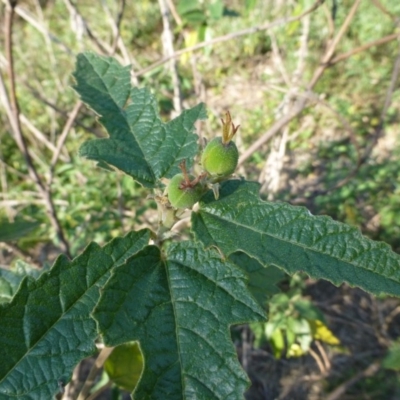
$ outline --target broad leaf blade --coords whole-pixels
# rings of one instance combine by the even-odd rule
[[[1,328],[0,343],[0,398],[37,399],[49,399],[59,391],[58,381],[66,383],[69,379],[75,365],[82,359],[94,353],[96,349],[94,343],[97,333],[95,323],[90,315],[99,297],[99,290],[109,277],[112,268],[119,265],[146,245],[150,236],[149,231],[132,232],[123,238],[115,239],[103,248],[94,243],[88,246],[84,252],[72,261],[63,256],[59,257],[50,271],[42,274],[37,281],[30,277],[24,279],[11,302],[0,306],[0,324]]]
[[[274,203],[262,201],[259,197],[259,184],[242,181],[227,181],[221,187],[219,200],[215,201],[212,192],[207,193],[200,203],[200,211],[192,216],[193,230],[198,238],[206,245],[216,245],[227,255],[240,250],[255,258],[263,265],[274,265],[291,274],[298,271],[304,271],[312,277],[326,279],[337,285],[346,282],[375,294],[383,293],[400,296],[400,256],[393,252],[387,244],[376,242],[362,236],[358,229],[336,222],[325,216],[312,216],[308,210],[302,207],[296,207],[283,203]]]
[[[241,268],[248,275],[248,287],[253,296],[261,306],[265,307],[268,298],[275,294],[280,292],[277,284],[282,280],[285,275],[282,270],[272,265],[266,267],[261,264],[254,258],[249,257],[246,253],[240,252],[235,252],[229,256],[229,260],[231,261]]]
[[[145,359],[143,375],[133,395],[138,399],[192,399],[196,398],[213,399],[242,399],[248,382],[239,364],[231,341],[228,327],[233,324],[263,319],[263,310],[248,293],[242,272],[233,263],[221,261],[219,254],[213,250],[204,250],[200,245],[189,242],[182,242],[169,247],[166,255],[162,255],[157,247],[149,246],[130,259],[123,265],[115,269],[104,290],[100,301],[94,313],[106,345],[116,345],[138,339]]]
[[[151,93],[146,89],[132,88],[130,82],[130,67],[123,67],[113,58],[103,57],[89,53],[78,54],[76,69],[74,75],[76,82],[75,90],[79,93],[83,101],[91,107],[100,117],[100,121],[109,133],[110,137],[106,139],[95,139],[84,143],[80,149],[80,155],[97,161],[102,165],[108,164],[116,167],[131,176],[143,185],[149,187],[154,187],[159,179],[163,177],[170,178],[180,171],[178,167],[181,160],[186,160],[189,167],[198,150],[197,137],[194,133],[194,124],[196,120],[206,118],[206,114],[204,104],[200,104],[191,109],[183,111],[181,115],[167,123],[163,123],[158,115],[158,109],[156,101]]]

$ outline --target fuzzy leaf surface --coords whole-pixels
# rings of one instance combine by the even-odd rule
[[[268,298],[280,292],[280,290],[277,285],[281,281],[285,275],[283,271],[273,265],[263,266],[257,259],[249,257],[246,253],[240,252],[235,252],[229,256],[229,260],[231,261],[241,268],[248,275],[248,286],[253,296],[261,306],[265,307]]]
[[[264,312],[246,289],[245,274],[231,262],[221,260],[219,253],[214,250],[204,250],[200,243],[182,242],[170,245],[165,255],[161,254],[159,248],[152,246],[147,247],[114,270],[93,313],[105,342],[110,347],[135,340],[139,341],[144,357],[144,372],[132,396],[137,399],[166,399],[171,400],[208,399],[243,399],[243,393],[249,383],[240,366],[230,336],[229,325],[264,319]]]
[[[259,184],[252,182],[230,180],[221,185],[219,201],[215,200],[211,191],[201,199],[199,211],[192,214],[192,228],[197,238],[207,246],[216,245],[227,255],[239,250],[258,260],[263,266],[274,265],[291,274],[298,271],[304,271],[312,277],[326,279],[337,285],[346,282],[353,286],[357,286],[374,294],[386,293],[391,295],[400,296],[400,256],[392,251],[387,244],[373,241],[361,235],[358,229],[335,221],[325,216],[314,216],[305,208],[292,206],[285,203],[275,203],[263,201],[259,198]]]
[[[81,255],[71,261],[61,255],[50,270],[44,273],[36,280],[31,277],[24,278],[11,302],[0,306],[0,399],[51,399],[59,390],[59,383],[67,383],[76,364],[84,358],[94,353],[96,349],[94,341],[98,335],[95,322],[90,315],[100,296],[99,291],[111,274],[111,269],[121,264],[129,257],[147,245],[150,235],[148,230],[132,232],[122,238],[115,239],[102,248],[94,243],[90,244]]]
[[[190,109],[184,111],[176,118],[166,123],[162,122],[158,114],[158,107],[155,98],[147,89],[132,87],[130,81],[130,66],[123,67],[113,58],[99,56],[91,53],[80,53],[77,58],[76,70],[73,75],[77,83],[74,87],[83,101],[99,115],[99,121],[107,130],[109,138],[89,140],[80,147],[80,155],[99,162],[102,166],[111,165],[121,170],[132,177],[146,187],[155,187],[159,179],[163,177],[170,178],[180,171],[179,165],[182,160],[187,160],[187,164],[190,168],[191,161],[198,151],[197,136],[194,132],[194,124],[196,120],[206,118],[205,104],[200,104]]]

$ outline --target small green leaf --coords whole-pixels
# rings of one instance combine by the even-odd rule
[[[40,223],[21,220],[16,221],[11,223],[3,220],[4,221],[0,221],[0,242],[8,242],[17,240],[25,236],[40,225]]]
[[[32,267],[28,264],[18,259],[16,266],[14,270],[0,268],[0,303],[9,302],[17,290],[20,284],[24,277],[29,275],[34,278],[38,278],[43,271]]]
[[[243,399],[243,393],[248,385],[248,381],[238,362],[235,350],[230,339],[229,325],[264,319],[264,312],[247,291],[244,273],[232,263],[222,261],[218,252],[214,250],[205,250],[198,244],[189,241],[170,245],[165,255],[156,246],[149,246],[131,258],[123,265],[115,269],[104,290],[100,300],[93,314],[106,345],[112,346],[131,341],[138,340],[145,359],[143,375],[134,392],[134,397],[142,400],[149,399],[187,400],[196,398],[211,399]]]
[[[325,216],[313,216],[307,209],[283,203],[274,203],[262,201],[259,197],[259,185],[256,183],[234,180],[222,183],[220,190],[220,199],[216,201],[211,190],[201,199],[199,212],[192,214],[192,228],[196,236],[207,246],[216,245],[227,255],[240,250],[255,258],[265,266],[274,265],[291,274],[302,270],[312,277],[326,279],[337,285],[346,282],[354,286],[358,286],[374,294],[383,293],[400,296],[400,256],[392,251],[387,244],[373,241],[365,237],[356,229]]]
[[[45,272],[36,280],[30,277],[24,279],[11,302],[0,305],[0,399],[51,399],[59,390],[59,381],[68,382],[73,369],[78,362],[97,351],[94,342],[98,335],[94,321],[90,315],[99,298],[99,291],[110,275],[112,268],[119,265],[142,248],[149,242],[150,233],[147,229],[137,232],[131,232],[123,238],[114,239],[103,248],[94,243],[90,244],[81,255],[70,262],[64,255],[59,257],[49,272]]]
[[[10,301],[13,295],[17,289],[24,276],[16,273],[12,271],[6,269],[0,268],[0,303],[2,303]]]
[[[299,299],[293,302],[294,309],[299,313],[299,316],[308,320],[318,320],[324,322],[325,322],[325,318],[322,312],[316,307],[315,307],[311,301],[303,299]]]
[[[382,362],[382,367],[387,369],[391,369],[396,371],[400,371],[400,342],[394,342],[390,347],[388,353],[385,357]]]
[[[85,142],[80,149],[80,155],[99,162],[103,169],[106,164],[114,166],[132,177],[146,187],[155,187],[159,179],[163,177],[170,178],[179,172],[179,163],[185,159],[189,168],[198,150],[197,136],[194,132],[194,124],[196,120],[206,118],[205,104],[200,104],[190,109],[184,111],[176,118],[164,124],[158,114],[157,103],[153,95],[146,89],[132,88],[130,82],[130,67],[123,67],[113,58],[100,56],[90,53],[83,53],[78,55],[74,77],[76,81],[74,88],[79,94],[82,100],[100,116],[99,120],[104,126],[109,134],[110,138],[96,139]]]

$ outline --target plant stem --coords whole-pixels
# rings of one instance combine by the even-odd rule
[[[104,363],[113,350],[113,347],[104,347],[100,352],[97,357],[95,362],[92,367],[79,395],[78,394],[77,400],[85,400],[90,391],[91,388],[98,373],[102,367]]]
[[[17,0],[9,0],[6,7],[5,24],[5,41],[6,53],[8,61],[8,70],[10,89],[11,118],[10,123],[13,130],[15,140],[25,160],[28,170],[29,176],[36,185],[44,200],[49,218],[52,225],[55,230],[63,252],[69,257],[71,257],[69,245],[65,237],[60,223],[58,219],[51,192],[49,188],[43,183],[34,165],[22,132],[19,114],[20,114],[20,109],[16,93],[15,74],[12,46],[13,19],[15,8],[17,4]]]

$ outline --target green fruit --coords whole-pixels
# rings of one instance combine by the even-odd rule
[[[172,178],[168,185],[167,190],[168,197],[169,201],[173,207],[178,208],[190,208],[199,200],[203,193],[203,186],[199,183],[197,183],[192,186],[191,183],[186,180],[184,174],[180,173]],[[193,180],[193,176],[189,176],[190,180]]]
[[[216,137],[208,143],[204,150],[201,158],[201,162],[205,170],[212,176],[224,177],[233,173],[237,167],[239,155],[238,149],[233,141],[230,141],[224,145],[222,137]]]

